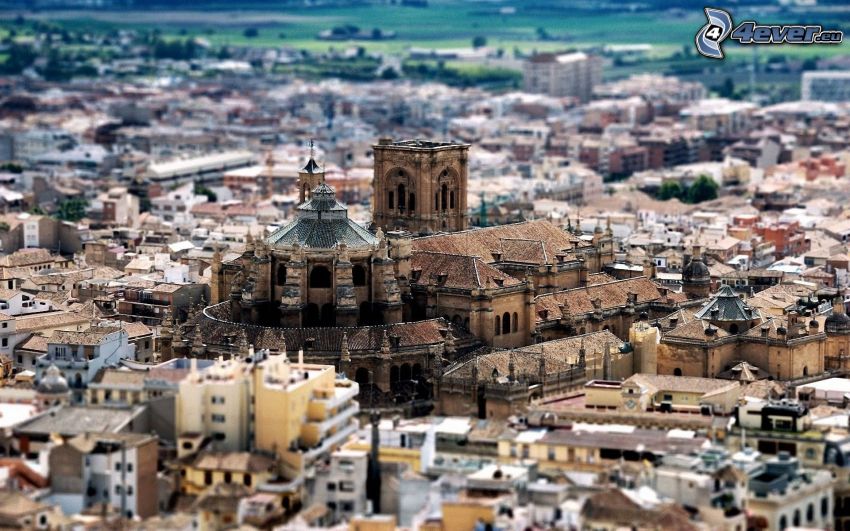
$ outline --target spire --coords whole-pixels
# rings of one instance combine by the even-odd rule
[[[584,341],[583,337],[580,344],[578,364],[581,368],[586,366],[586,353]]]
[[[390,357],[390,343],[388,335],[386,328],[383,333],[381,348],[381,355],[385,357]]]
[[[515,351],[511,350],[509,356],[509,363],[508,367],[509,371],[509,380],[512,382],[516,381],[515,374],[514,352]]]
[[[347,332],[344,332],[342,337],[341,344],[341,361],[346,362],[350,362],[351,360],[349,348],[348,343]]]

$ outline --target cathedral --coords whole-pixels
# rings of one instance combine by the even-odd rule
[[[210,263],[211,306],[195,311],[184,325],[163,329],[163,356],[251,357],[251,347],[283,353],[302,351],[306,361],[332,365],[360,384],[362,402],[377,407],[422,404],[446,414],[459,413],[460,401],[470,399],[468,414],[500,416],[521,412],[532,400],[577,389],[588,379],[624,379],[637,372],[710,377],[769,377],[792,380],[850,367],[850,320],[839,302],[826,318],[825,300],[803,300],[780,315],[768,315],[726,286],[712,297],[710,273],[699,247],[686,254],[682,291],[672,291],[653,281],[650,275],[618,280],[604,271],[614,263],[614,243],[610,226],[586,232],[579,226],[560,227],[545,219],[470,229],[467,212],[468,144],[417,140],[397,142],[382,138],[375,148],[372,220],[368,228],[353,221],[312,156],[298,175],[299,206],[293,219],[261,238],[248,240],[242,253],[226,260],[217,252]]]

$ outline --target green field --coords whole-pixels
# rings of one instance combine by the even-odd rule
[[[73,30],[106,31],[119,28],[151,30],[158,29],[166,36],[202,36],[214,45],[285,46],[314,51],[344,48],[356,43],[370,51],[399,52],[411,46],[443,48],[468,47],[475,36],[486,37],[490,46],[507,50],[519,49],[524,52],[596,45],[608,43],[647,43],[657,47],[655,54],[664,55],[692,44],[694,34],[705,21],[701,10],[668,10],[648,12],[604,11],[575,11],[549,3],[525,2],[516,4],[516,13],[500,15],[498,8],[501,4],[452,0],[431,0],[429,7],[423,8],[373,4],[356,7],[305,7],[270,10],[266,7],[261,10],[145,11],[66,11],[23,13],[26,18],[35,18]],[[376,28],[397,33],[397,39],[381,41],[323,41],[315,38],[319,32],[339,25],[353,25],[365,30]],[[763,48],[765,55],[780,53],[798,57],[825,56],[850,53],[847,43],[837,46],[788,46]],[[819,16],[818,21],[826,26],[842,27],[850,17],[848,12],[825,12],[820,15],[806,14],[806,18]],[[767,22],[800,22],[795,13],[774,14]],[[252,39],[242,35],[246,28],[257,28],[260,34]],[[0,15],[9,23],[16,13],[9,12]],[[728,45],[731,58],[742,53]],[[550,39],[540,40],[540,30],[549,35]]]

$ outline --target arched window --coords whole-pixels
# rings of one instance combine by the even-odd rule
[[[398,184],[398,206],[399,210],[404,210],[405,208],[406,195],[405,192],[405,186],[402,184]]]
[[[734,335],[739,333],[739,330],[738,325],[733,323],[733,324],[730,325],[729,333]]]
[[[277,270],[276,281],[277,285],[285,285],[287,277],[287,269],[284,264],[279,265]]]
[[[682,369],[677,367],[677,368],[674,369],[674,376],[682,376]]]
[[[369,371],[365,368],[361,367],[356,370],[355,375],[355,380],[359,385],[364,385],[369,383]]]
[[[394,192],[389,190],[388,195],[388,208],[391,210],[395,208],[394,205]]]
[[[400,369],[400,381],[407,381],[411,380],[412,372],[410,363],[403,363]]]
[[[398,382],[399,378],[399,368],[397,365],[393,365],[390,370],[390,383],[393,384]]]
[[[413,365],[412,370],[412,379],[417,380],[421,379],[422,375],[422,365],[418,363],[417,363]]]
[[[304,184],[302,188],[305,200],[309,198],[309,188],[307,184]]]
[[[450,209],[454,209],[455,207],[455,195],[454,191],[451,191],[450,194],[450,206],[449,204]]]
[[[788,527],[787,522],[787,518],[784,514],[780,519],[779,522],[779,526],[780,530],[784,530]]]
[[[515,334],[518,330],[518,315],[515,311],[512,316],[512,324],[511,331]]]
[[[352,273],[353,286],[364,286],[367,284],[367,280],[366,269],[362,265],[358,264],[353,266]]]
[[[83,386],[82,378],[80,373],[76,373],[74,379],[74,387],[78,388],[82,388]]]
[[[323,266],[314,266],[310,274],[310,288],[327,288],[331,287],[332,279],[331,274],[328,268]]]
[[[448,190],[447,184],[443,184],[441,188],[441,202],[442,210],[446,210],[447,208]]]
[[[815,511],[813,503],[809,503],[807,508],[806,515],[806,519],[808,523],[810,523],[814,521],[814,517],[815,517],[814,513]]]
[[[808,376],[808,370],[807,366],[804,366],[802,371],[802,375],[804,376]]]
[[[511,325],[510,323],[511,319],[510,317],[510,313],[506,312],[505,312],[502,317],[502,334],[506,334],[510,333],[511,329]]]
[[[495,315],[495,335],[497,336],[501,334],[500,316],[499,318],[498,314],[496,317]]]
[[[829,514],[829,501],[827,497],[823,497],[821,501],[821,513],[824,518]]]
[[[415,210],[416,206],[416,198],[415,193],[410,192],[409,197],[409,202],[408,207],[411,212]]]
[[[435,210],[439,210],[439,194],[437,191],[434,196],[434,208]]]
[[[799,527],[801,523],[801,514],[799,509],[795,509],[793,517],[793,524],[795,527]]]

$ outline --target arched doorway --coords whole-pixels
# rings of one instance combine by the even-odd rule
[[[317,326],[321,323],[319,307],[316,304],[310,303],[303,309],[302,322],[302,327],[310,327]]]
[[[410,364],[406,363],[401,366],[400,373],[400,381],[407,381],[411,380],[412,372]]]
[[[422,368],[421,364],[417,363],[413,365],[412,369],[412,373],[411,375],[413,380],[420,380],[422,376]]]
[[[355,380],[358,384],[363,385],[368,384],[370,379],[368,369],[364,368],[365,367],[361,367],[356,370],[355,375]]]
[[[402,184],[398,184],[398,207],[400,211],[405,210],[406,203],[406,199],[405,186]]]
[[[501,326],[500,324],[501,320],[499,316],[497,315],[494,322],[495,323],[495,327],[494,334],[497,336],[501,334]]]
[[[287,277],[287,270],[286,265],[280,264],[277,269],[276,280],[276,284],[280,286],[285,285]]]
[[[675,368],[673,373],[675,377],[676,376],[682,376],[682,369],[677,367],[678,368]]]
[[[321,311],[321,322],[320,320],[322,326],[334,326],[336,323],[335,306],[329,303],[322,306]]]

